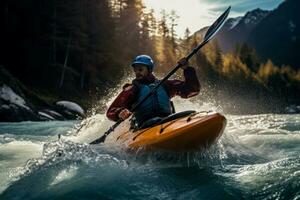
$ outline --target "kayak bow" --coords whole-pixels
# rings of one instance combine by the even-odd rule
[[[226,125],[226,118],[222,115],[215,112],[195,113],[190,114],[187,116],[176,119],[157,125],[151,127],[145,128],[135,131],[131,131],[131,130],[121,134],[117,139],[117,142],[126,143],[130,149],[137,149],[141,148],[146,149],[159,149],[175,151],[182,151],[197,150],[208,147],[215,143],[222,134]]]

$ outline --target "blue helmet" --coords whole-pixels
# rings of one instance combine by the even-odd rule
[[[153,71],[154,65],[153,61],[151,57],[147,55],[140,55],[136,57],[133,61],[131,65],[133,68],[135,64],[141,64],[147,66],[148,70],[151,72]]]

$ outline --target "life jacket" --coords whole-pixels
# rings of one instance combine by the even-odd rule
[[[140,125],[144,122],[152,118],[157,117],[165,117],[171,114],[172,112],[171,101],[166,89],[162,85],[157,88],[156,92],[145,100],[136,110],[133,114],[138,125]],[[136,103],[139,103],[159,82],[159,80],[156,80],[156,81],[148,85],[135,82],[133,84],[139,88],[139,91]]]

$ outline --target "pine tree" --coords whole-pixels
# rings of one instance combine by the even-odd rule
[[[175,29],[178,24],[177,25],[177,21],[179,17],[174,10],[172,10],[169,16],[170,22],[170,38],[171,36],[170,40],[172,49],[174,54],[176,54],[177,43],[176,41],[177,35]]]
[[[259,68],[259,64],[260,62],[256,52],[254,48],[251,47],[245,43],[242,44],[237,46],[235,51],[236,55],[238,55],[242,61],[243,62],[248,66],[248,68],[255,72],[257,72]]]

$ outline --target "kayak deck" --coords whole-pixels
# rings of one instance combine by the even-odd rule
[[[215,142],[221,136],[226,125],[226,118],[222,115],[218,113],[214,112],[206,112],[204,113],[193,113],[185,117],[177,119],[158,125],[133,132],[134,131],[128,131],[120,135],[117,139],[118,142],[126,143],[130,149],[137,149],[141,148],[148,149],[160,149],[176,151],[195,150],[208,147]]]

